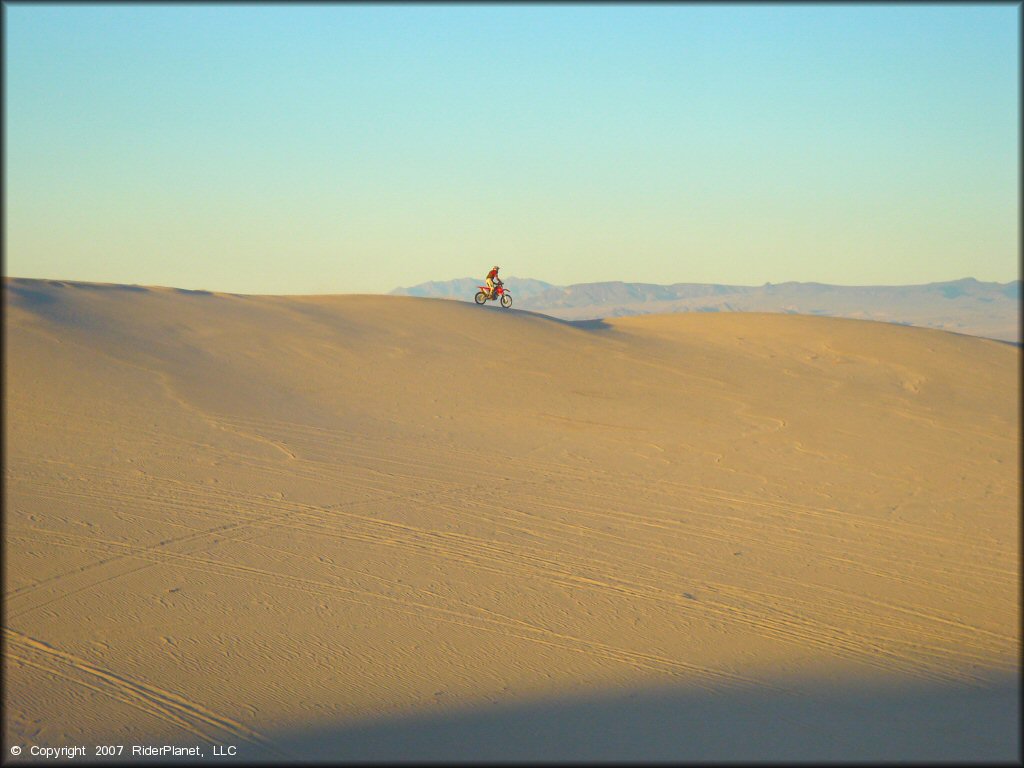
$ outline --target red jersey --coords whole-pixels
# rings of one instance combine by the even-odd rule
[[[493,269],[491,270],[490,270],[486,277],[486,279],[490,279],[492,280],[497,278],[498,269]]]

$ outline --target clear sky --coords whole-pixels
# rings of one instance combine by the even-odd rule
[[[1019,278],[1020,13],[1018,4],[906,5],[545,4],[67,5],[5,3],[5,275],[171,286],[243,293],[380,293],[425,281],[482,275],[496,262],[507,276],[527,276],[559,284],[607,280],[744,284],[798,280],[851,285],[922,283],[968,277],[1003,282]]]

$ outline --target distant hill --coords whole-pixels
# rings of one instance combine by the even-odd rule
[[[756,286],[681,283],[662,285],[645,283],[601,282],[560,286],[529,278],[508,277],[505,282],[515,298],[515,307],[569,320],[582,320],[656,313],[695,312],[771,312],[857,318],[933,328],[1010,341],[1020,342],[1020,280],[1005,283],[981,282],[973,278],[918,285],[892,286],[841,286],[816,283],[789,282]],[[391,294],[471,301],[480,281],[473,277],[446,281],[424,283],[408,288],[396,288]]]

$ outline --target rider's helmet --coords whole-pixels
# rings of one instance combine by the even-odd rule
[[[496,264],[493,268],[495,271],[499,270],[499,268]]]

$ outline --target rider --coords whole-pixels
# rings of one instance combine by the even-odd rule
[[[503,283],[498,276],[499,266],[493,266],[486,276],[486,282],[488,293],[488,298],[492,298],[495,285],[503,285]]]

